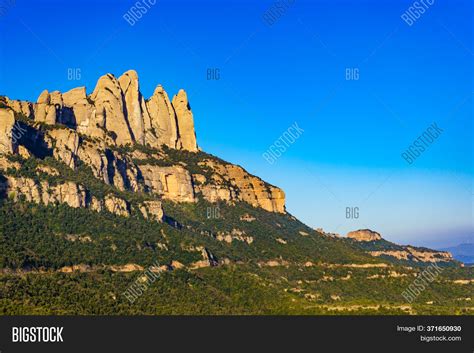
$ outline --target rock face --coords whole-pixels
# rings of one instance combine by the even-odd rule
[[[161,85],[158,85],[149,101],[146,103],[150,117],[151,126],[147,132],[147,142],[152,146],[166,145],[167,146],[174,149],[178,149],[182,147],[181,141],[179,140],[178,129],[175,111],[170,101],[166,92]]]
[[[56,123],[56,107],[51,101],[51,97],[48,91],[44,90],[38,98],[37,103],[34,107],[34,119],[39,122],[44,122],[44,123],[52,125]]]
[[[5,159],[1,160],[4,172],[16,180],[9,179],[8,190],[24,196],[28,201],[48,204],[54,202],[65,203],[74,207],[84,207],[99,211],[105,210],[123,216],[130,216],[136,209],[147,219],[161,220],[163,216],[160,201],[164,199],[180,202],[195,202],[201,198],[211,202],[245,202],[272,212],[285,213],[285,196],[283,191],[246,172],[243,168],[222,161],[201,152],[197,145],[193,114],[185,90],[180,90],[171,101],[162,86],[158,85],[150,98],[146,101],[140,91],[138,74],[130,69],[118,78],[110,73],[100,77],[92,93],[87,95],[85,87],[77,87],[65,93],[43,90],[35,103],[15,100],[0,96],[0,155],[16,154],[24,159],[52,157],[74,172],[84,176],[85,168],[100,182],[121,192],[145,193],[150,194],[139,202],[140,196],[132,204],[113,195],[104,197],[104,193],[97,195],[79,185],[75,188],[71,183],[78,180],[67,173],[56,171],[54,175],[44,171],[51,170],[51,163],[38,171],[39,180],[28,175],[26,179],[21,179],[20,166],[15,166],[16,172],[11,171],[14,162]],[[44,173],[63,181],[64,185],[41,185],[48,180]],[[21,139],[17,138],[14,130],[22,126]],[[44,189],[51,193],[49,199],[44,193]]]
[[[145,144],[145,130],[150,128],[150,118],[147,110],[146,109],[145,102],[139,90],[139,86],[137,72],[131,70],[124,73],[118,80],[123,95],[125,114],[128,118],[128,122],[134,141],[141,144]]]
[[[54,155],[58,160],[62,160],[66,165],[72,169],[75,169],[76,165],[76,157],[78,152],[79,146],[79,136],[74,130],[68,129],[54,129],[49,132],[48,136],[51,137],[54,141],[49,140],[49,145],[53,150]]]
[[[197,151],[197,147],[196,136],[194,128],[194,122],[192,112],[191,112],[186,92],[184,90],[180,90],[177,95],[173,96],[172,104],[175,110],[178,124],[178,129],[181,142],[183,149],[191,151]]]
[[[64,203],[73,208],[87,207],[85,188],[81,185],[71,182],[67,182],[52,186],[46,180],[39,183],[30,178],[18,177],[17,178],[9,176],[6,179],[6,185],[3,186],[8,193],[9,197],[15,200],[23,196],[28,202],[41,203],[46,205],[58,203]]]
[[[426,263],[433,263],[437,262],[442,263],[450,263],[454,262],[452,255],[449,252],[433,250],[425,248],[419,248],[407,245],[400,245],[387,241],[371,244],[366,242],[382,240],[383,239],[379,233],[368,229],[364,229],[347,233],[347,238],[353,239],[359,242],[365,242],[364,246],[364,250],[369,254],[376,257],[392,258],[403,261]]]
[[[129,70],[118,78],[109,73],[100,77],[91,95],[87,96],[85,87],[78,87],[64,93],[57,91],[50,92],[45,89],[39,96],[36,103],[13,100],[4,97],[6,105],[11,108],[14,112],[22,114],[26,117],[49,125],[64,124],[87,136],[98,138],[120,146],[137,143],[157,148],[164,145],[174,149],[183,149],[191,151],[198,151],[194,126],[193,115],[190,109],[187,94],[181,89],[171,102],[162,86],[158,85],[152,97],[146,102],[140,91],[138,76],[135,70]]]
[[[111,195],[107,195],[105,199],[105,208],[110,212],[121,216],[128,217],[130,213],[128,203],[124,200],[117,197]]]
[[[87,208],[99,212],[105,210],[117,215],[125,217],[130,216],[130,206],[128,202],[120,198],[113,195],[107,195],[104,200],[99,200],[94,197],[90,198],[87,194],[86,188],[82,185],[72,182],[67,182],[55,185],[50,185],[46,180],[38,182],[31,178],[6,176],[4,181],[0,182],[0,191],[6,193],[10,199],[17,200],[21,198],[29,202],[46,205],[55,204],[65,204],[73,208]],[[150,218],[157,221],[161,221],[163,216],[163,212],[160,201],[148,201],[143,206],[147,213],[146,218]]]
[[[122,89],[117,79],[112,74],[107,74],[100,78],[91,96],[96,110],[95,115],[96,121],[98,126],[105,129],[116,143],[120,145],[130,144],[134,142],[133,136],[127,115],[129,110],[133,113],[133,107],[126,107],[126,105]]]
[[[374,231],[367,229],[362,229],[364,230],[360,230],[349,232],[346,237],[353,239],[357,241],[365,242],[372,241],[381,240],[382,238],[380,234]]]
[[[160,201],[145,201],[141,207],[140,206],[140,210],[145,218],[160,221],[162,221],[164,215],[163,212],[162,205]]]
[[[218,163],[214,161],[207,160],[201,164],[215,171],[210,182],[201,186],[196,187],[203,195],[206,200],[213,202],[220,200],[229,201],[231,200],[247,202],[255,207],[260,207],[268,211],[283,213],[285,212],[285,196],[283,190],[267,184],[257,177],[251,175],[239,166],[228,164]]]
[[[145,184],[151,192],[159,194],[168,199],[180,202],[194,202],[195,198],[193,186],[189,172],[181,166],[164,167],[149,165],[141,165],[140,168]]]
[[[227,232],[218,232],[216,236],[216,240],[223,241],[228,243],[232,243],[232,241],[239,241],[244,242],[250,245],[254,240],[255,239],[251,236],[246,235],[245,231],[244,231],[237,229],[232,229],[231,233]]]
[[[15,144],[13,140],[13,129],[15,122],[13,111],[10,109],[6,109],[0,108],[0,153],[13,153],[15,150]]]
[[[400,260],[404,260],[418,262],[432,262],[430,263],[439,262],[452,262],[453,258],[451,253],[443,251],[438,251],[427,249],[421,250],[408,246],[403,250],[392,250],[374,251],[368,252],[373,256],[384,256],[393,257]]]
[[[77,132],[93,137],[104,138],[104,131],[100,129],[103,127],[96,119],[96,110],[87,97],[85,87],[78,87],[63,94],[63,102],[64,106],[62,111],[63,120],[67,122],[72,126],[76,126]]]
[[[43,202],[47,205],[50,203],[64,203],[74,208],[83,208],[87,207],[86,196],[85,188],[82,185],[71,182],[67,182],[50,188],[43,192]],[[42,185],[47,188],[49,185]]]
[[[33,107],[32,103],[24,101],[15,100],[11,100],[7,97],[3,97],[5,102],[5,105],[11,108],[14,112],[22,114],[26,117],[29,118],[32,116],[33,112]]]

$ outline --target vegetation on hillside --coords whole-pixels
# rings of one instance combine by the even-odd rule
[[[473,284],[454,284],[452,280],[474,278],[472,268],[447,268],[411,305],[400,295],[413,281],[419,270],[402,266],[358,268],[352,264],[380,264],[380,259],[371,257],[342,240],[323,236],[313,231],[289,215],[271,213],[240,203],[233,205],[204,203],[190,204],[164,203],[165,212],[182,223],[182,228],[178,229],[165,223],[151,222],[137,216],[126,218],[104,212],[98,213],[85,209],[73,209],[63,205],[47,206],[4,200],[0,203],[0,267],[4,269],[0,279],[0,313],[5,315],[24,314],[304,314],[472,314]],[[159,278],[132,304],[122,294],[136,279],[140,272],[124,273],[113,272],[107,265],[139,264],[145,268],[156,262],[165,265],[175,260],[187,265],[203,259],[198,247],[205,247],[220,260],[231,259],[230,263],[194,270],[177,270],[161,273]],[[254,242],[250,244],[236,240],[229,244],[216,239],[215,235],[237,228],[254,237]],[[75,264],[89,265],[91,270],[85,273],[59,273],[59,268]],[[208,218],[210,207],[219,208],[218,218]],[[277,259],[283,261],[281,266],[266,266],[265,261]],[[256,218],[251,222],[239,220],[244,214]],[[277,238],[285,240],[286,244],[278,243]],[[310,260],[314,266],[304,266]]]

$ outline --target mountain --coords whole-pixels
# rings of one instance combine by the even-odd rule
[[[25,158],[35,157],[43,160],[50,156],[56,161],[46,168],[47,163],[41,162],[32,179],[26,176],[19,164],[4,156],[0,161],[0,165],[17,170],[16,174],[7,173],[3,191],[16,196],[23,195],[27,200],[47,204],[54,201],[76,207],[90,208],[96,210],[106,209],[114,213],[129,215],[131,206],[147,212],[153,209],[159,213],[160,203],[156,200],[146,201],[144,195],[142,203],[133,205],[120,197],[120,192],[128,191],[143,195],[151,194],[175,201],[194,202],[198,193],[207,201],[243,201],[270,211],[284,213],[284,193],[279,189],[246,172],[243,168],[227,163],[198,151],[193,119],[186,94],[182,89],[170,100],[161,86],[157,87],[152,97],[145,101],[140,92],[136,71],[128,71],[117,79],[111,73],[101,77],[91,95],[87,96],[84,86],[64,93],[43,91],[39,97],[37,103],[10,100],[4,96],[0,113],[0,129],[2,136],[0,143],[0,152]],[[115,187],[113,191],[104,195],[74,180],[50,185],[47,179],[59,175],[57,162],[75,172],[91,172],[94,178],[106,185]],[[172,158],[174,151],[181,151],[189,157],[187,163]],[[162,147],[172,150],[169,154],[163,151]]]
[[[453,257],[457,260],[462,262],[466,264],[474,264],[474,244],[472,243],[464,243],[456,246],[451,247],[442,249],[440,250],[446,251],[452,253]]]
[[[472,269],[464,268],[447,253],[390,243],[372,230],[358,230],[346,238],[311,229],[286,211],[284,191],[264,181],[242,168],[203,151],[198,147],[193,116],[185,91],[181,90],[171,99],[160,84],[148,100],[141,95],[136,71],[127,71],[118,78],[111,74],[103,75],[90,95],[83,86],[64,93],[43,91],[36,103],[0,98],[0,312],[4,314],[259,314],[402,313],[471,313]],[[424,269],[434,265],[443,270],[414,302],[407,303],[402,293]]]
[[[367,229],[362,229],[347,233],[347,238],[354,242],[359,247],[373,256],[384,258],[393,262],[408,263],[416,264],[417,263],[442,263],[449,264],[454,262],[452,254],[448,251],[439,251],[426,248],[407,245],[399,245],[386,240],[377,232]]]

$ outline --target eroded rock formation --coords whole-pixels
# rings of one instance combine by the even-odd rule
[[[88,168],[97,180],[122,192],[150,193],[156,199],[148,204],[132,205],[112,195],[106,198],[89,196],[90,190],[76,190],[77,198],[63,196],[67,190],[73,190],[69,177],[63,180],[69,189],[44,189],[52,192],[51,200],[79,207],[87,207],[98,211],[105,210],[127,217],[135,206],[146,218],[163,219],[160,200],[167,199],[177,202],[196,202],[200,197],[211,202],[223,201],[230,202],[242,201],[272,212],[285,212],[283,191],[246,172],[243,168],[212,158],[199,151],[194,126],[194,120],[186,92],[181,89],[171,100],[161,85],[157,86],[152,96],[147,101],[141,94],[137,72],[130,70],[117,78],[110,73],[100,77],[92,93],[88,96],[85,87],[74,88],[64,93],[44,90],[39,96],[36,103],[14,100],[0,96],[0,155],[18,155],[26,159],[52,157],[74,172]],[[38,180],[22,180],[16,173],[14,181],[9,179],[8,190],[23,194],[29,201],[48,203],[43,191],[38,189]],[[14,165],[13,161],[2,159],[4,173]],[[184,151],[170,159],[165,149]],[[194,166],[189,168],[186,161],[193,155]],[[19,136],[15,135],[16,124],[21,128]],[[57,171],[56,178],[65,178],[64,174]]]
[[[0,109],[0,153],[13,153],[15,150],[15,142],[14,144],[12,133],[15,122],[13,111],[8,109]]]
[[[408,246],[401,250],[388,250],[374,251],[368,252],[373,256],[378,256],[376,257],[385,256],[392,257],[401,260],[411,261],[418,262],[450,262],[454,260],[451,253],[443,251],[438,251],[427,249],[421,250]]]
[[[376,232],[369,229],[364,229],[360,230],[354,231],[347,233],[347,237],[355,240],[358,241],[364,242],[381,240],[382,238],[380,234]]]
[[[377,257],[393,258],[398,260],[405,261],[427,263],[449,263],[454,261],[451,253],[444,251],[440,251],[406,245],[399,245],[383,239],[380,233],[367,229],[363,229],[347,233],[347,237],[349,238],[366,244],[362,244],[364,250],[371,255]],[[375,243],[369,243],[369,242],[378,241]]]
[[[268,184],[259,178],[251,175],[242,168],[236,165],[219,163],[215,161],[206,160],[201,163],[204,166],[211,168],[214,173],[208,183],[196,187],[203,195],[206,200],[213,202],[220,200],[228,201],[235,200],[246,202],[256,207],[260,207],[268,211],[285,213],[285,196],[283,190]]]

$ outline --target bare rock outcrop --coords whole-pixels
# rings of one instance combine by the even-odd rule
[[[181,142],[179,141],[177,121],[175,111],[166,92],[161,85],[158,85],[155,90],[152,96],[146,104],[149,112],[151,123],[151,127],[150,131],[147,131],[147,143],[154,147],[158,147],[162,144],[174,149],[181,149]]]
[[[0,153],[0,171],[3,170],[7,170],[8,168],[19,169],[20,167],[20,163],[18,162],[13,162],[8,159],[6,154],[4,154]]]
[[[5,105],[9,107],[16,113],[22,114],[23,115],[27,118],[31,118],[33,115],[33,104],[29,102],[25,101],[17,100],[12,100],[7,97],[4,97]]]
[[[90,166],[95,177],[100,180],[107,184],[110,184],[109,178],[108,165],[109,163],[105,152],[102,146],[96,144],[88,143],[82,143],[78,150],[78,158],[82,161],[87,165]]]
[[[232,229],[232,231],[230,232],[218,232],[216,236],[216,240],[229,243],[229,244],[233,242],[234,240],[244,242],[250,245],[251,244],[253,243],[254,239],[252,236],[247,235],[244,231],[237,229]]]
[[[18,177],[18,178],[6,176],[6,181],[4,185],[2,185],[2,189],[6,191],[8,195],[8,197],[16,201],[22,196],[27,202],[42,203],[42,195],[40,190],[40,186],[34,180],[30,178]]]
[[[209,249],[202,247],[199,248],[203,259],[195,262],[190,265],[189,268],[192,269],[197,269],[207,267],[211,267],[218,266],[219,263],[217,258],[212,253]]]
[[[153,200],[154,201],[146,201],[140,206],[140,210],[143,215],[145,219],[150,219],[155,220],[161,222],[163,218],[164,215],[161,202]]]
[[[378,257],[382,256],[386,256],[395,258],[399,260],[411,261],[416,262],[426,262],[430,263],[439,262],[452,262],[453,258],[451,253],[444,251],[438,251],[427,249],[417,249],[413,247],[408,246],[401,250],[387,250],[373,251],[369,252],[370,255]]]
[[[241,216],[240,215],[240,220],[243,221],[248,222],[252,222],[256,220],[256,218],[249,214],[245,214]]]
[[[63,94],[63,102],[64,106],[62,110],[62,120],[72,126],[76,126],[77,132],[96,138],[104,138],[105,136],[103,121],[97,120],[96,109],[89,100],[87,96],[85,87],[77,87]]]
[[[59,160],[63,161],[70,169],[75,169],[76,165],[76,157],[78,152],[79,146],[79,136],[76,131],[71,129],[65,128],[55,129],[48,131],[48,136],[52,138],[48,140],[48,145],[53,149],[54,157]]]
[[[190,151],[197,151],[197,147],[196,136],[195,132],[194,125],[193,115],[190,108],[186,92],[184,90],[180,90],[177,95],[173,96],[172,104],[176,113],[178,128],[180,139],[183,149]]]
[[[166,167],[151,165],[140,165],[140,170],[144,180],[145,185],[149,188],[150,192],[160,195],[168,199],[180,202],[194,202],[195,198],[193,186],[190,173],[183,166],[174,166]]]
[[[127,217],[130,215],[129,204],[124,200],[117,197],[113,195],[107,195],[105,198],[105,208],[110,212],[117,215]]]
[[[382,239],[381,235],[377,232],[373,231],[369,229],[362,229],[360,230],[354,231],[347,233],[347,237],[355,240],[358,241],[364,242],[381,240]]]
[[[74,208],[87,207],[86,200],[86,195],[85,188],[81,185],[71,182],[67,182],[55,185],[50,185],[46,180],[39,183],[32,179],[31,178],[7,176],[5,188],[10,198],[17,200],[21,197],[29,202],[46,204],[44,205],[63,203]]]
[[[42,200],[45,205],[52,203],[64,203],[71,207],[76,208],[87,208],[86,196],[85,188],[81,185],[77,184],[73,182],[68,182],[64,183],[54,186],[49,186],[47,182],[43,181],[42,184]]]
[[[225,201],[229,201],[237,198],[237,194],[236,194],[235,190],[224,187],[224,186],[212,184],[208,184],[200,186],[196,186],[196,190],[201,192],[204,198],[205,199],[210,202]]]
[[[130,156],[107,148],[104,143],[96,142],[85,142],[80,145],[78,149],[77,156],[82,162],[90,167],[95,177],[107,184],[116,186],[119,190],[143,191],[143,187],[139,182],[140,176],[140,172]]]
[[[130,216],[130,206],[128,202],[116,196],[109,194],[102,200],[95,197],[88,196],[87,190],[83,185],[70,181],[57,184],[50,184],[45,180],[38,182],[31,178],[6,175],[0,185],[0,190],[8,195],[8,197],[16,201],[21,198],[28,202],[47,205],[54,204],[65,204],[73,208],[87,208],[99,212],[105,210],[120,216],[126,217]],[[144,203],[148,216],[153,219],[160,221],[164,215],[159,201],[150,201]]]
[[[134,142],[132,133],[126,115],[126,109],[124,105],[124,99],[121,87],[117,79],[111,74],[103,75],[99,80],[90,98],[94,101],[95,111],[95,119],[99,127],[104,127],[107,132],[112,135],[112,137],[118,145],[132,144]]]
[[[248,173],[240,167],[213,159],[204,161],[202,170],[199,165],[188,168],[188,162],[195,163],[194,157],[186,153],[181,154],[169,151],[164,146],[171,149],[198,152],[193,117],[186,92],[181,90],[170,100],[162,86],[158,85],[150,99],[145,100],[141,93],[137,73],[132,69],[117,78],[110,73],[100,77],[92,93],[88,96],[84,86],[64,92],[43,90],[35,103],[15,100],[0,96],[0,153],[18,154],[25,159],[52,156],[72,170],[83,172],[79,167],[88,166],[99,181],[123,191],[153,193],[160,197],[179,202],[194,202],[201,196],[211,202],[226,201],[230,203],[242,201],[272,212],[285,213],[285,197],[283,191]],[[87,206],[97,210],[108,209],[123,215],[130,211],[129,206],[115,207],[112,202],[92,198]],[[11,137],[16,118],[28,129],[28,137],[19,142]],[[153,217],[160,218],[159,213]]]
[[[45,89],[40,95],[37,100],[37,102],[34,106],[34,117],[35,121],[42,122],[53,126],[56,122],[56,108],[51,102],[51,97],[50,93]]]
[[[15,123],[14,114],[11,109],[0,108],[0,153],[14,153],[16,148],[15,144],[13,140],[13,135],[12,131],[14,127]]]
[[[185,90],[181,90],[174,97],[172,103],[161,85],[157,86],[152,96],[147,102],[140,92],[138,76],[135,70],[129,70],[118,78],[109,73],[100,77],[91,95],[87,96],[85,87],[78,87],[64,93],[57,91],[50,92],[45,89],[39,96],[36,103],[14,100],[3,97],[5,104],[14,111],[34,120],[49,125],[64,124],[91,138],[97,138],[120,146],[137,143],[157,148],[164,145],[174,149],[185,149],[191,151],[197,151],[197,145],[193,117]]]
[[[139,87],[138,76],[135,70],[129,70],[122,75],[118,80],[120,86],[123,93],[123,97],[125,104],[125,113],[128,119],[128,122],[133,135],[134,141],[141,144],[146,144],[146,131],[149,131],[151,127],[151,123],[145,101],[140,92]]]
[[[230,200],[237,200],[246,202],[256,207],[260,207],[268,211],[281,213],[285,213],[285,196],[283,190],[267,184],[257,177],[251,175],[239,166],[235,165],[218,163],[213,161],[207,160],[201,164],[208,167],[215,171],[211,182],[203,186],[197,186],[198,191],[202,192],[205,199],[211,202],[219,200],[229,201]]]

